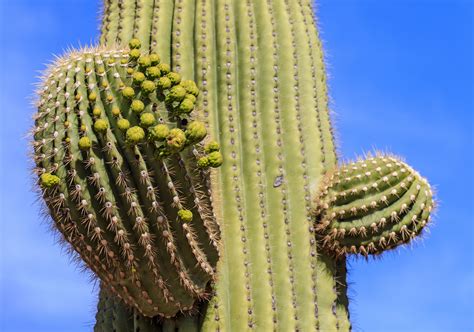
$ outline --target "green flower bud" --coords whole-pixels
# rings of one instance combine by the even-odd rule
[[[82,137],[81,137],[78,142],[78,145],[81,150],[86,150],[90,149],[92,144],[90,138],[86,136]]]
[[[175,72],[171,72],[167,74],[167,76],[171,81],[173,85],[178,84],[180,83],[181,79],[181,75]]]
[[[121,112],[119,107],[116,106],[112,108],[112,115],[117,116],[119,116]]]
[[[186,90],[182,87],[178,85],[179,86],[174,86],[170,89],[170,93],[165,97],[170,101],[182,101],[184,98],[186,94]]]
[[[161,90],[169,89],[170,88],[172,84],[170,79],[167,77],[162,77],[158,80],[157,85]]]
[[[167,137],[168,136],[170,131],[167,125],[163,124],[159,124],[150,129],[150,138],[154,140],[160,141],[164,141]]]
[[[94,125],[94,129],[97,133],[98,132],[102,133],[106,131],[108,127],[108,122],[106,120],[102,119],[99,119],[95,121]]]
[[[215,151],[219,151],[220,149],[219,143],[218,143],[215,141],[210,141],[205,147],[205,152],[209,154],[210,153]]]
[[[148,77],[153,80],[154,79],[156,79],[160,77],[161,73],[158,67],[154,66],[150,67],[148,67],[146,71]]]
[[[211,152],[208,156],[209,164],[210,167],[214,167],[215,168],[221,166],[223,162],[223,158],[222,154],[218,151],[213,151],[215,152]]]
[[[89,101],[94,102],[95,102],[97,98],[97,94],[95,92],[91,92],[88,97],[89,99]]]
[[[132,144],[136,144],[142,141],[145,137],[145,132],[142,127],[137,126],[136,126],[129,128],[126,132],[126,140],[127,142]]]
[[[170,66],[168,64],[160,63],[158,66],[158,67],[160,70],[163,75],[164,73],[164,75],[169,73],[170,71]]]
[[[204,123],[199,121],[193,121],[187,125],[186,131],[185,133],[188,140],[193,143],[201,141],[207,135],[207,131]]]
[[[209,160],[207,156],[205,156],[200,158],[199,158],[197,162],[197,166],[200,168],[207,168],[209,165]]]
[[[185,98],[180,104],[178,108],[179,113],[189,113],[193,110],[194,106],[194,103],[189,99]]]
[[[146,78],[144,73],[139,71],[137,72],[136,72],[132,75],[133,83],[138,85],[142,83]]]
[[[186,94],[185,98],[186,100],[190,100],[193,103],[197,102],[196,101],[196,97],[194,95],[187,93],[189,94]]]
[[[93,115],[97,117],[101,115],[101,109],[99,107],[95,107],[93,110]]]
[[[152,126],[155,122],[155,118],[153,114],[151,113],[145,113],[140,116],[140,125],[144,127],[148,127]]]
[[[139,58],[141,54],[140,50],[138,49],[132,49],[131,51],[130,49],[129,56],[131,60],[135,60]]]
[[[140,100],[138,99],[136,99],[132,101],[131,106],[131,110],[135,113],[137,114],[142,112],[143,111],[145,107],[144,103]]]
[[[141,43],[139,39],[135,38],[134,38],[129,41],[129,45],[130,49],[139,49],[141,47]]]
[[[193,215],[191,211],[190,210],[180,209],[178,212],[178,216],[181,221],[186,222],[191,222],[193,218]]]
[[[126,119],[122,118],[117,121],[117,125],[120,130],[125,131],[130,128],[130,122]]]
[[[51,188],[59,184],[60,182],[60,178],[57,176],[50,173],[43,173],[40,177],[41,186],[47,188]]]
[[[159,55],[155,53],[151,53],[149,56],[151,63],[152,66],[154,66],[158,64],[159,64],[160,60],[160,59]]]
[[[147,93],[151,93],[155,91],[156,87],[156,86],[154,82],[149,80],[146,80],[141,84],[142,92]]]
[[[139,66],[143,68],[146,68],[151,66],[151,61],[149,57],[144,55],[140,57],[138,61]]]
[[[190,80],[185,80],[181,82],[180,85],[184,87],[189,94],[196,96],[199,94],[199,90],[194,81]]]
[[[179,128],[175,128],[170,130],[169,134],[167,135],[166,140],[167,146],[173,150],[179,151],[184,148],[186,141],[186,136],[184,132],[180,129]]]
[[[130,99],[134,97],[135,96],[135,92],[133,88],[131,87],[126,87],[122,90],[122,94],[125,98]]]

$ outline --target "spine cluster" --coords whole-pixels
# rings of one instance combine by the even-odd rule
[[[213,213],[211,200],[207,187],[210,168],[220,166],[223,161],[219,145],[212,141],[204,145],[207,134],[206,126],[191,115],[199,92],[194,81],[184,80],[155,54],[142,54],[139,49],[141,42],[135,39],[130,42],[130,50],[110,50],[95,48],[73,53],[55,63],[45,78],[35,119],[34,138],[34,159],[42,195],[58,229],[86,263],[115,294],[147,316],[161,315],[167,317],[192,308],[196,300],[208,296],[207,283],[214,278],[216,265],[219,255],[219,228]]]

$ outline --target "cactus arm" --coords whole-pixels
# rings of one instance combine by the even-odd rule
[[[322,185],[317,199],[318,229],[322,238],[323,245],[338,256],[353,253],[358,253],[366,256],[370,254],[378,254],[402,244],[407,243],[420,233],[429,221],[429,215],[434,205],[433,196],[429,185],[425,179],[403,162],[394,157],[381,155],[345,165],[328,174]]]

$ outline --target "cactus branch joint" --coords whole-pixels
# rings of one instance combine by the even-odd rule
[[[130,1],[104,0],[100,45],[72,51],[57,59],[45,72],[38,96],[32,145],[38,188],[55,226],[73,253],[101,280],[95,331],[316,331],[350,331],[346,276],[347,255],[374,256],[412,241],[427,226],[435,202],[428,182],[397,156],[377,154],[347,164],[337,162],[330,115],[323,54],[311,0],[195,0]]]

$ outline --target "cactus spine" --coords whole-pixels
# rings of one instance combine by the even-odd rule
[[[111,315],[131,315],[112,294],[120,297],[144,316],[139,319],[156,324],[157,331],[170,324],[180,331],[192,327],[204,331],[318,331],[350,330],[346,284],[346,253],[376,254],[406,242],[422,231],[433,204],[428,184],[405,164],[393,159],[397,174],[385,181],[389,173],[389,157],[379,157],[338,169],[329,113],[325,70],[322,50],[310,0],[105,0],[100,47],[59,61],[47,79],[36,123],[35,152],[43,194],[60,231],[101,279],[106,289],[101,291],[96,331],[109,330]],[[135,240],[128,251],[118,234],[122,230],[111,221],[120,215],[119,226]],[[174,70],[150,64],[157,53]],[[175,129],[151,127],[160,117]],[[204,131],[217,141],[200,144]],[[158,190],[158,198],[148,197],[147,187]],[[169,320],[147,320],[156,315],[173,318]],[[127,317],[121,324],[135,330]],[[195,94],[191,79],[195,81],[201,92]],[[112,208],[111,212],[101,205],[113,201]],[[113,198],[103,200],[101,188]],[[156,114],[155,119],[136,114]],[[194,123],[193,118],[198,118],[206,124]],[[138,227],[135,214],[143,219]],[[140,240],[145,232],[151,240]],[[153,210],[155,200],[161,208]],[[107,62],[114,58],[120,65]],[[88,60],[94,68],[88,71]],[[91,214],[93,222],[84,218]],[[207,168],[223,165],[217,170]]]

